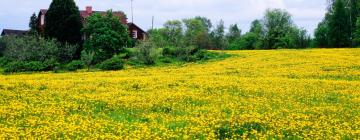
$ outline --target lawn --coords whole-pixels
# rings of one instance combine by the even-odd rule
[[[265,139],[269,138],[284,139],[360,139],[360,49],[307,49],[303,50],[236,51],[226,51],[233,57],[204,63],[193,63],[181,65],[143,68],[130,68],[122,71],[96,72],[20,74],[8,75],[0,75],[0,137],[13,139],[22,138],[59,138],[142,139],[203,139],[248,138]]]

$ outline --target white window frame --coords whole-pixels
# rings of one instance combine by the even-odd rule
[[[44,25],[45,19],[45,15],[41,15],[41,20],[40,18],[41,22],[40,20],[41,23],[39,24]]]
[[[133,38],[136,39],[138,38],[138,31],[137,30],[133,30],[132,33]]]

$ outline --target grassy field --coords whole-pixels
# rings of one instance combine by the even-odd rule
[[[0,138],[107,138],[136,139],[200,139],[251,138],[264,139],[268,138],[283,139],[301,138],[312,139],[316,138],[325,139],[360,139],[360,49],[310,49],[306,50],[237,51],[229,51],[233,56],[224,60],[202,63],[187,64],[182,66],[174,66],[131,69],[114,72],[93,72],[63,73],[57,74],[51,73],[0,75]]]

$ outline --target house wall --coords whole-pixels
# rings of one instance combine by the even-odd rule
[[[146,33],[142,30],[137,27],[133,24],[129,24],[128,26],[129,32],[129,36],[134,39],[141,40],[145,40],[146,38]],[[134,34],[135,32],[137,33],[136,38],[135,38]]]

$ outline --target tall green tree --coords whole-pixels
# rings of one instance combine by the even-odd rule
[[[264,49],[272,49],[283,48],[284,42],[283,38],[288,34],[291,29],[293,25],[293,20],[292,22],[291,16],[288,12],[280,9],[274,9],[270,10],[271,9],[267,10],[265,15],[263,19],[264,31],[265,31],[264,42]]]
[[[45,16],[45,29],[44,33],[46,38],[52,38],[56,39],[61,42],[64,43],[66,42],[72,44],[80,44],[82,39],[82,37],[81,30],[83,26],[80,15],[79,10],[74,1],[75,0],[53,0]]]
[[[260,20],[257,19],[255,20],[251,23],[250,32],[257,34],[262,35],[264,30],[263,27],[263,26]]]
[[[169,44],[167,45],[171,45],[177,47],[178,47],[182,45],[183,37],[183,31],[182,22],[178,20],[174,20],[170,21],[167,21],[164,25],[164,36]]]
[[[230,25],[229,28],[229,30],[226,36],[228,41],[229,41],[230,44],[236,41],[237,40],[239,40],[241,36],[241,29],[239,28],[237,24],[233,24],[235,25]]]
[[[329,34],[329,29],[328,25],[327,20],[324,19],[323,21],[319,23],[316,29],[314,34],[315,38],[314,37],[315,43],[315,45],[318,47],[323,47],[321,48],[328,47],[329,47],[329,37],[328,32]]]
[[[356,44],[360,44],[360,17],[358,17],[357,20],[355,33],[353,34],[355,34],[354,41],[355,39]]]
[[[204,17],[194,17],[196,18],[184,19],[183,22],[186,28],[185,29],[185,42],[187,46],[194,46],[199,47],[204,49],[208,49],[213,47],[213,44],[212,44],[209,31],[212,26],[212,24],[210,20]]]
[[[351,44],[351,24],[349,21],[349,16],[348,12],[345,7],[345,4],[343,0],[336,0],[334,4],[333,5],[329,18],[328,24],[329,30],[329,44],[333,47],[349,47]]]
[[[130,42],[130,36],[129,38],[127,27],[119,22],[119,18],[113,15],[112,11],[108,11],[105,17],[98,13],[96,13],[87,18],[87,22],[83,30],[87,37],[89,37],[85,40],[84,47],[86,52],[94,52],[94,62],[96,63],[101,62],[112,57],[116,55],[122,51],[124,47],[128,46]]]
[[[228,45],[225,35],[225,28],[223,20],[222,19],[213,31],[212,31],[211,35],[214,47],[211,49],[221,49],[219,50],[225,49]]]
[[[38,33],[38,18],[34,12],[30,18],[29,25],[30,31],[29,29],[29,34],[33,35],[37,35]]]

